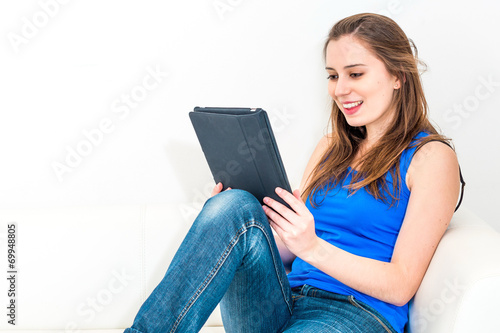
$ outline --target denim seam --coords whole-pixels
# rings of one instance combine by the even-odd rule
[[[182,310],[174,324],[170,332],[175,332],[175,331],[186,314],[193,305],[198,299],[202,293],[207,287],[216,274],[220,269],[224,263],[227,257],[236,244],[238,239],[245,232],[241,232],[242,228],[246,233],[246,228],[243,227],[238,230],[233,238],[222,254],[217,262],[200,286],[195,292],[186,305]]]
[[[229,254],[237,243],[239,239],[243,234],[247,232],[249,227],[254,226],[258,228],[262,231],[266,238],[270,247],[269,239],[262,226],[258,224],[254,219],[245,223],[245,225],[238,230],[233,238],[220,257],[216,264],[209,273],[205,279],[188,302],[179,315],[172,328],[169,332],[175,332],[180,323],[184,318],[186,314],[193,305],[198,299],[202,293],[207,287],[211,281],[218,272],[223,265],[227,258]],[[276,273],[279,278],[279,275],[277,271],[275,255],[271,254],[272,255]],[[291,314],[291,307],[288,301],[284,295],[284,298]],[[281,287],[283,294],[284,292],[284,288],[281,279],[278,278]]]
[[[275,261],[277,261],[276,257],[272,251],[271,251],[271,255],[273,258],[273,260],[275,271],[283,296],[284,299],[287,304],[290,314],[292,314],[293,305],[291,305],[288,298],[287,297],[282,281],[279,277],[278,266],[281,264]],[[271,250],[272,249],[272,243],[264,229],[265,228],[256,221],[254,221],[255,225],[260,229],[266,238],[266,239]]]
[[[348,298],[351,303],[352,304],[362,310],[369,314],[381,324],[387,332],[392,333],[391,328],[390,330],[387,326],[378,316],[368,309],[367,309],[357,302],[352,295],[348,297]]]

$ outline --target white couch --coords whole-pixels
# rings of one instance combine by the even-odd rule
[[[7,305],[10,300],[7,294],[9,286],[6,278],[0,279],[0,295],[3,312],[0,316],[0,330],[30,333],[39,332],[71,332],[118,333],[130,325],[141,304],[161,279],[171,259],[193,220],[193,208],[187,205],[154,204],[131,206],[73,207],[42,209],[0,209],[1,228],[0,233],[0,257],[3,261],[4,273],[7,277],[7,225],[16,222],[16,313],[16,326],[8,324]],[[500,296],[500,234],[463,207],[456,214],[449,229],[440,244],[420,288],[411,304],[411,333],[498,332],[497,315]],[[206,324],[202,332],[224,332],[218,310]]]

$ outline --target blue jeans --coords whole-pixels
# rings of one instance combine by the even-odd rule
[[[326,332],[395,332],[386,321],[372,309],[367,308],[346,296],[330,293],[305,285],[292,291],[266,216],[258,200],[246,191],[230,190],[221,193],[208,200],[175,255],[163,279],[140,308],[131,328],[126,329],[124,333],[198,332],[219,302],[226,332],[264,333],[285,332],[317,333]]]

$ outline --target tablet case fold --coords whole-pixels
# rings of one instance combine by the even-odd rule
[[[291,192],[290,187],[277,145],[271,127],[267,114],[263,109],[210,107],[195,107],[193,112],[188,113],[216,184],[220,181],[225,188],[242,189],[251,193],[262,203],[265,195],[286,204],[275,192],[275,187],[281,187]]]

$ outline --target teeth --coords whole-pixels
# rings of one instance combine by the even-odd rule
[[[351,108],[355,107],[363,103],[362,101],[359,101],[355,102],[346,104],[342,104],[344,108],[348,109]]]

